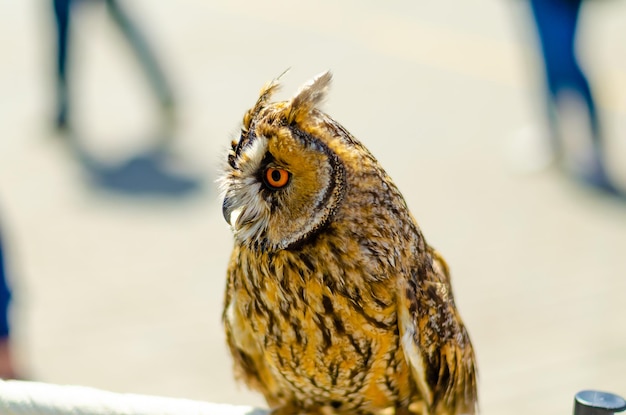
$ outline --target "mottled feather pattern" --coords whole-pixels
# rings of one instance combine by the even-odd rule
[[[443,258],[427,244],[398,189],[371,153],[343,127],[319,109],[332,79],[326,72],[306,84],[288,101],[270,103],[271,94],[279,87],[276,81],[265,86],[255,106],[245,114],[240,138],[232,146],[221,182],[224,197],[223,212],[233,231],[235,244],[228,269],[223,319],[227,340],[234,360],[236,376],[252,388],[262,392],[275,414],[326,413],[330,410],[340,414],[374,414],[391,408],[400,413],[414,412],[436,415],[475,414],[477,403],[474,355],[469,338],[454,303],[448,270]],[[279,188],[269,185],[266,175],[276,170],[288,173],[289,181]]]

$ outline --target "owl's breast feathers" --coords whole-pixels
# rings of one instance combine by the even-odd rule
[[[383,281],[365,281],[357,247],[350,243],[338,245],[324,234],[317,236],[317,246],[303,246],[298,251],[286,250],[258,255],[240,248],[234,256],[229,271],[230,298],[227,310],[231,307],[237,309],[225,313],[226,325],[231,327],[229,336],[231,344],[239,355],[257,355],[255,368],[242,376],[254,387],[259,384],[269,402],[282,400],[280,394],[289,391],[292,396],[283,397],[312,405],[327,405],[333,402],[345,410],[352,408],[383,408],[395,404],[396,400],[408,402],[412,392],[409,370],[399,349],[398,328],[395,312],[395,293],[392,286]],[[266,382],[258,376],[258,372],[266,372],[272,381]],[[269,390],[268,385],[275,385],[275,390]],[[346,262],[351,255],[356,260]]]
[[[332,404],[343,410],[360,409],[372,412],[389,406],[407,407],[413,401],[423,401],[437,414],[474,413],[476,397],[473,353],[465,330],[454,306],[447,275],[437,255],[427,247],[417,231],[415,240],[398,245],[386,242],[383,229],[378,229],[379,236],[366,239],[357,236],[366,224],[354,224],[338,229],[335,222],[308,243],[296,249],[259,254],[244,247],[235,248],[228,273],[227,302],[224,316],[230,345],[241,377],[252,387],[264,393],[270,405],[278,406],[294,400],[308,406]],[[413,255],[417,252],[423,253],[418,259]]]

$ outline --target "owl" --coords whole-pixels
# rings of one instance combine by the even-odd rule
[[[220,181],[223,193],[223,214],[234,235],[234,247],[228,268],[223,319],[228,345],[234,360],[236,377],[263,394],[274,415],[335,413],[339,414],[414,413],[437,415],[475,414],[477,410],[476,366],[472,344],[454,302],[448,267],[440,254],[428,245],[398,188],[364,145],[319,108],[332,80],[328,71],[305,83],[290,100],[279,102],[269,101],[280,85],[277,79],[264,86],[254,107],[245,113],[239,139],[232,142]]]

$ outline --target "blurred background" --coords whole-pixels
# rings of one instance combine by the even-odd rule
[[[168,83],[144,71],[120,20],[103,1],[76,1],[71,29],[69,117],[59,124],[55,21],[51,0],[0,0],[0,220],[8,278],[13,287],[12,342],[18,374],[31,380],[91,386],[108,390],[264,406],[263,398],[235,384],[220,322],[225,271],[233,240],[221,214],[221,203],[215,181],[228,144],[237,133],[243,112],[252,105],[262,84],[289,68],[280,98],[288,98],[303,81],[328,68],[334,72],[334,85],[325,109],[370,148],[402,190],[428,241],[443,253],[451,267],[456,298],[475,345],[479,362],[482,414],[571,414],[574,392],[590,387],[626,395],[626,200],[581,184],[545,158],[544,75],[529,3],[525,0],[357,1],[220,0],[120,1],[147,41]],[[607,166],[618,187],[626,185],[626,2],[615,0],[585,1],[579,23],[578,54],[594,91],[608,151]]]

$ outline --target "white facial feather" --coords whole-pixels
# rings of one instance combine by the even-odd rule
[[[223,197],[227,197],[232,208],[229,222],[236,238],[249,241],[256,240],[267,227],[269,215],[269,208],[260,195],[261,185],[258,180],[257,174],[267,150],[267,138],[258,135],[247,147],[242,149],[237,160],[237,168],[227,167],[226,172],[220,180],[220,186],[223,193]]]

